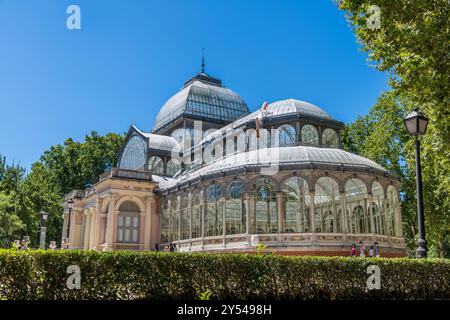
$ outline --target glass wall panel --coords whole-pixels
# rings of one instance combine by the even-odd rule
[[[120,160],[119,168],[133,170],[144,170],[145,166],[146,154],[146,142],[142,138],[137,135],[133,135],[128,141],[125,147]]]
[[[227,193],[226,206],[226,234],[240,234],[246,232],[246,215],[244,202],[243,195],[243,186],[241,182],[232,182],[228,187]]]
[[[338,148],[339,146],[339,139],[338,135],[335,130],[334,130],[330,128],[325,128],[322,134],[322,144],[326,147],[334,148]]]
[[[309,232],[310,230],[309,215],[310,209],[310,199],[308,186],[306,181],[299,177],[293,177],[286,180],[283,184],[283,199],[282,197],[284,212],[284,232],[289,233],[289,232],[302,233]]]
[[[370,233],[371,225],[370,216],[367,209],[367,205],[368,197],[367,188],[364,182],[358,179],[354,178],[347,181],[345,185],[345,200],[348,212],[351,216],[348,218],[349,226],[349,233]]]
[[[180,229],[181,236],[180,240],[189,239],[190,237],[190,221],[188,203],[188,198],[185,196],[181,198],[180,207],[180,225],[181,231]]]
[[[252,186],[252,196],[254,204],[253,231],[255,233],[278,233],[278,217],[276,199],[275,185],[272,180],[265,178],[260,178],[255,181]]]
[[[164,170],[164,165],[163,160],[159,157],[155,156],[151,156],[148,163],[149,171],[152,173],[158,175],[162,175]]]
[[[388,235],[393,236],[397,236],[397,224],[396,226],[397,221],[396,219],[399,214],[398,209],[398,203],[399,201],[398,194],[394,186],[390,185],[387,189],[387,199],[386,214],[388,230]]]
[[[279,146],[284,146],[295,145],[296,141],[296,132],[295,128],[291,125],[283,125],[278,128]]]
[[[306,124],[302,127],[301,131],[302,143],[305,145],[319,145],[319,137],[317,129],[312,125]]]
[[[340,216],[341,212],[339,196],[339,187],[336,181],[329,177],[321,177],[315,184],[314,200],[315,220],[315,226],[316,232],[323,232],[327,233],[338,232],[342,232],[341,223],[342,216]]]
[[[166,171],[167,176],[169,176],[173,177],[175,174],[181,170],[181,164],[179,160],[175,159],[171,159],[167,162]]]
[[[217,236],[223,234],[223,195],[221,187],[218,185],[212,185],[207,188],[206,193],[206,202],[205,225],[205,236]]]
[[[168,243],[169,241],[169,227],[170,229],[169,220],[169,211],[168,204],[167,200],[164,200],[161,204],[161,221],[160,219],[161,227],[161,243]]]
[[[386,226],[385,228],[386,223],[384,205],[384,193],[383,188],[379,182],[375,181],[372,185],[372,197],[373,195],[372,211],[374,226],[374,232],[381,235],[386,234]]]
[[[179,222],[179,213],[177,197],[176,199],[175,197],[171,199],[170,211],[169,222],[170,228],[169,233],[170,231],[169,237],[169,241],[174,241],[178,240]]]
[[[198,192],[193,193],[192,202],[192,232],[191,237],[193,238],[197,238],[201,237],[201,210],[200,197]]]

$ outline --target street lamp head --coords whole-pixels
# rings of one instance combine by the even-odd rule
[[[40,214],[44,222],[47,221],[48,215],[48,213],[43,211],[40,213]]]
[[[73,208],[73,204],[74,202],[72,198],[70,198],[67,203],[68,203],[68,208],[71,209]]]
[[[426,133],[428,122],[428,118],[427,118],[420,112],[416,109],[414,111],[407,116],[404,120],[404,124],[409,134],[413,136],[422,135]]]

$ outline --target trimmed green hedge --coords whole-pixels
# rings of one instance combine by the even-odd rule
[[[197,299],[202,292],[212,291],[212,299],[450,299],[450,261],[439,259],[420,260],[402,258],[402,259],[331,257],[292,257],[268,255],[263,256],[235,254],[195,254],[140,252],[105,252],[64,250],[60,251],[26,251],[0,250],[0,299]],[[369,276],[366,272],[368,265],[378,265],[381,271],[381,289],[368,290],[366,282]],[[81,289],[67,289],[66,282],[69,276],[66,272],[69,265],[78,265],[81,271]]]

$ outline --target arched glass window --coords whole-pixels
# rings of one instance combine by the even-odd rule
[[[339,187],[336,181],[329,177],[320,177],[317,181],[315,185],[314,200],[315,220],[315,226],[316,232],[342,232],[340,211],[339,191]]]
[[[189,222],[190,220],[188,208],[188,198],[185,196],[181,198],[180,204],[180,208],[179,212],[180,216],[180,233],[181,237],[180,240],[189,239],[190,237],[190,224]]]
[[[149,171],[154,174],[161,175],[163,174],[164,165],[162,160],[161,158],[156,156],[151,156],[153,157],[150,157],[148,164]]]
[[[235,181],[228,186],[226,204],[226,234],[240,234],[246,232],[246,214],[243,196],[243,185],[241,182]]]
[[[339,139],[337,134],[336,131],[330,128],[326,128],[322,133],[322,144],[326,147],[334,148],[338,148],[339,146]]]
[[[140,217],[140,212],[139,208],[135,203],[130,201],[125,201],[119,208],[119,214],[117,218],[117,243],[139,243]]]
[[[290,125],[283,125],[278,128],[279,142],[279,146],[282,146],[295,145],[296,141],[296,131],[294,127]]]
[[[306,181],[299,177],[290,177],[283,184],[283,196],[284,218],[284,232],[289,233],[289,232],[298,233],[305,233],[310,231],[309,216],[310,199],[308,186]]]
[[[398,211],[398,204],[399,200],[398,198],[398,194],[394,186],[390,185],[387,189],[387,199],[386,214],[388,230],[388,235],[393,236],[397,236],[397,220],[396,222],[397,217],[400,213]]]
[[[168,203],[166,200],[162,202],[161,207],[161,219],[160,224],[161,222],[161,243],[168,243],[169,241],[169,227],[170,229],[169,220],[169,210]]]
[[[372,185],[372,195],[373,197],[372,212],[374,224],[374,232],[381,235],[385,234],[385,220],[385,214],[383,209],[384,199],[384,193],[383,188],[379,182],[375,181]]]
[[[223,234],[223,195],[221,187],[218,185],[212,185],[207,188],[206,195],[206,207],[205,222],[205,236],[217,236]]]
[[[194,238],[192,239],[201,237],[201,209],[199,193],[195,192],[192,197],[192,228],[191,233],[192,231],[191,237]]]
[[[364,182],[356,178],[352,178],[347,181],[345,185],[345,197],[347,209],[351,214],[351,217],[349,217],[349,233],[371,233],[371,223],[369,214],[366,205],[368,198],[367,188]]]
[[[319,143],[319,137],[317,129],[312,125],[306,124],[302,127],[301,131],[302,143],[305,145],[318,145]]]
[[[128,141],[121,156],[119,168],[133,170],[144,170],[145,166],[146,142],[141,138],[137,135],[133,135]]]
[[[167,163],[166,171],[167,175],[173,177],[178,171],[181,170],[181,164],[179,160],[175,159],[170,159]]]
[[[278,219],[276,199],[275,185],[272,180],[265,178],[260,178],[255,181],[252,186],[252,194],[254,201],[253,233],[278,233]]]

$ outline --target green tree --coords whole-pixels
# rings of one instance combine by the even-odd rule
[[[389,84],[393,90],[389,94],[400,100],[399,118],[417,107],[430,118],[427,134],[422,139],[422,155],[426,225],[430,245],[439,248],[430,250],[444,256],[450,254],[446,249],[450,227],[450,88],[450,3],[446,0],[372,0],[336,0],[340,9],[344,10],[361,46],[362,51],[368,54],[368,58],[373,67],[390,74]],[[350,150],[356,150],[373,158],[379,157],[391,160],[389,152],[401,152],[394,147],[397,142],[402,145],[405,164],[403,189],[405,193],[403,199],[404,215],[411,215],[411,230],[415,228],[412,224],[412,212],[406,211],[415,209],[411,202],[414,198],[413,175],[414,162],[413,141],[408,136],[398,141],[392,140],[390,145],[382,147],[378,141],[386,141],[390,134],[384,131],[386,123],[374,123],[370,125],[376,127],[373,134],[364,138],[364,145],[353,137],[367,129],[359,118],[354,128],[347,133],[345,142]],[[373,18],[373,13],[368,10],[371,5],[377,5],[380,11],[380,28],[372,28],[368,22]],[[385,105],[378,103],[379,112],[389,112]],[[398,122],[397,132],[404,130],[402,124]],[[377,144],[372,148],[366,149],[371,144]]]

